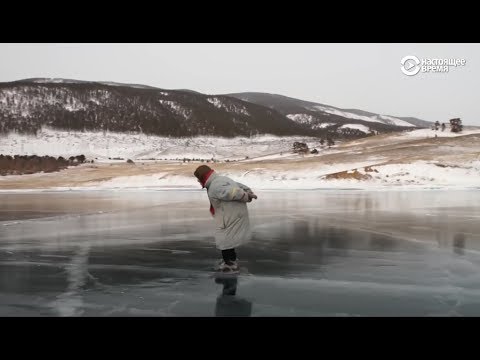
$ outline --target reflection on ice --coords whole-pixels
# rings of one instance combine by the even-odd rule
[[[88,256],[90,249],[89,243],[87,242],[78,249],[72,258],[71,263],[66,266],[68,286],[67,291],[59,295],[53,305],[57,309],[59,316],[81,316],[84,312],[82,308],[84,304],[82,292],[88,280],[94,280],[94,279],[88,270]]]
[[[460,234],[456,234],[453,240],[453,244],[454,250],[457,254],[462,255],[464,255],[465,243],[465,235],[461,233]]]
[[[237,288],[238,280],[236,276],[231,278],[225,277],[227,278],[216,278],[215,281],[218,284],[223,284],[222,294],[217,298],[215,310],[215,316],[226,316],[230,317],[247,316],[251,316],[252,310],[252,303],[245,299],[241,298],[237,296]]]

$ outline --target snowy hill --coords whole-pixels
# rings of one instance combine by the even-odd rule
[[[214,136],[233,137],[266,134],[281,136],[310,136],[340,138],[362,137],[368,134],[397,131],[413,126],[403,119],[353,110],[347,111],[324,105],[268,94],[252,97],[248,95],[206,95],[190,90],[167,90],[144,85],[109,82],[95,82],[67,79],[36,78],[0,84],[0,134],[12,132],[34,134],[46,127],[54,129],[71,131],[135,133],[173,137]],[[366,127],[349,126],[345,124],[361,124]]]
[[[384,128],[380,125],[404,127],[429,127],[431,123],[415,118],[388,116],[355,109],[342,109],[331,106],[313,102],[305,101],[275,94],[257,93],[250,93],[236,93],[228,95],[239,99],[268,107],[276,110],[292,119],[306,119],[302,121],[304,125],[313,129],[318,128],[327,123],[340,125],[344,128],[345,123],[354,121],[367,127],[360,130],[367,133],[371,130],[380,131]],[[360,129],[354,127],[350,129]]]
[[[125,133],[139,133],[165,136],[182,137],[206,135],[231,137],[264,134],[283,135],[307,135],[308,131],[278,112],[256,104],[249,103],[230,97],[220,95],[212,96],[186,91],[158,89],[146,86],[109,83],[89,82],[61,79],[32,79],[0,84],[0,133],[16,132],[34,134],[44,127],[70,131],[111,131]]]

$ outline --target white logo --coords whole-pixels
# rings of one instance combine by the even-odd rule
[[[417,74],[420,70],[420,60],[415,56],[405,56],[401,61],[401,70],[405,75],[412,76]]]
[[[420,60],[418,57],[410,55],[411,56],[406,56],[401,59],[401,70],[404,74],[408,76],[412,76],[417,74],[421,71],[423,73],[448,73],[451,68],[455,68],[462,67],[466,65],[466,59],[462,58],[425,58]]]

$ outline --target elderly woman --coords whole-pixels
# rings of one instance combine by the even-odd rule
[[[246,203],[258,198],[250,188],[227,177],[219,175],[212,169],[206,165],[202,165],[197,168],[194,173],[195,176],[201,184],[202,188],[206,188],[210,203],[210,211],[216,222],[215,240],[217,248],[222,252],[223,261],[221,261],[217,270],[226,273],[237,273],[239,270],[235,248],[249,241],[251,237],[251,234],[248,211]]]

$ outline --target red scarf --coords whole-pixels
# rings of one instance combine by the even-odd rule
[[[202,188],[205,188],[206,183],[211,175],[214,171],[215,170],[210,170],[203,178],[201,181]],[[210,202],[210,212],[214,217],[215,211],[215,210],[212,204]]]

